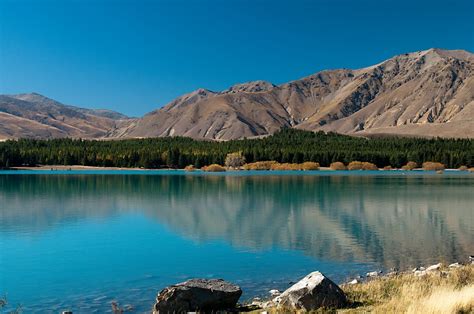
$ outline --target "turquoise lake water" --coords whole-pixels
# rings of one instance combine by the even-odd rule
[[[137,314],[150,311],[157,292],[166,286],[194,277],[221,278],[240,284],[244,291],[243,300],[261,295],[267,296],[270,289],[284,289],[311,271],[319,270],[338,282],[342,282],[358,274],[395,267],[404,269],[441,262],[465,261],[469,254],[474,254],[474,175],[463,172],[446,172],[442,175],[433,173],[392,171],[388,172],[239,172],[220,174],[187,173],[180,171],[0,171],[0,295],[6,294],[11,305],[21,303],[26,313],[57,313],[68,308],[76,313],[110,312],[110,301],[134,305]]]

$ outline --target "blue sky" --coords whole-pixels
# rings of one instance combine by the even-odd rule
[[[130,115],[139,116],[165,104],[177,96],[201,87],[213,90],[222,90],[236,83],[262,79],[278,84],[303,77],[323,69],[356,68],[372,65],[397,54],[427,49],[433,47],[474,51],[474,1],[403,0],[393,1],[346,0],[238,1],[215,0],[211,1],[91,0],[0,0],[0,93],[37,92],[68,104],[92,108],[110,108]]]

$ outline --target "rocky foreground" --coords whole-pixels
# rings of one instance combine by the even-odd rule
[[[474,264],[470,256],[470,262],[464,265],[457,263],[446,266],[441,263],[427,267],[420,267],[411,271],[403,272],[393,271],[386,274],[379,272],[370,272],[364,277],[360,277],[340,286],[336,284],[323,274],[317,271],[310,273],[288,289],[281,293],[277,290],[269,290],[270,296],[266,301],[256,298],[248,304],[237,304],[242,292],[238,286],[220,279],[194,279],[165,288],[158,294],[156,303],[153,308],[153,313],[218,312],[252,312],[256,313],[303,312],[320,312],[363,313],[367,312],[384,313],[421,313],[470,313],[474,311]]]

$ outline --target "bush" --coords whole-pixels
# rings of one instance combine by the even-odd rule
[[[224,172],[226,171],[225,167],[222,166],[217,164],[210,164],[212,165],[205,166],[200,169],[207,172]]]
[[[469,170],[468,167],[463,165],[464,166],[460,166],[458,169],[458,170],[463,171],[468,171]]]
[[[429,171],[435,171],[444,170],[445,168],[445,167],[442,163],[436,162],[424,162],[422,166],[423,169]]]
[[[194,171],[197,169],[193,166],[195,165],[189,165],[185,167],[184,170],[187,171]]]
[[[386,166],[382,169],[385,170],[393,170],[393,167],[389,165],[387,166]]]
[[[316,162],[306,162],[302,163],[300,167],[301,167],[302,170],[319,170],[320,164]]]
[[[347,168],[349,169],[347,170],[378,170],[378,168],[375,164],[367,162],[353,161],[351,162],[350,162]]]
[[[416,162],[410,161],[406,164],[407,165],[402,166],[402,170],[408,170],[410,171],[418,167],[418,164]]]
[[[230,168],[238,168],[244,165],[245,163],[245,158],[242,153],[243,152],[236,152],[227,154],[225,160],[225,165]]]
[[[274,163],[276,164],[272,165],[271,170],[302,170],[301,166],[300,164],[292,163]]]
[[[249,163],[245,164],[243,167],[244,170],[271,170],[273,165],[277,164],[277,162],[275,161],[257,161],[259,162]]]
[[[343,164],[345,163],[339,162],[334,162],[330,164],[330,169],[335,170],[347,170],[347,167]]]

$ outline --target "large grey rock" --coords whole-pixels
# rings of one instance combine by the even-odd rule
[[[338,308],[344,306],[346,303],[346,295],[337,285],[321,273],[317,271],[311,273],[285,291],[279,296],[274,299],[274,301],[278,306],[289,309],[302,310],[308,311],[315,310],[322,307],[329,308]]]
[[[158,294],[156,303],[154,307],[153,313],[180,313],[192,311],[210,311],[230,309],[234,308],[242,293],[240,287],[220,279],[193,279],[168,287],[164,289]]]

